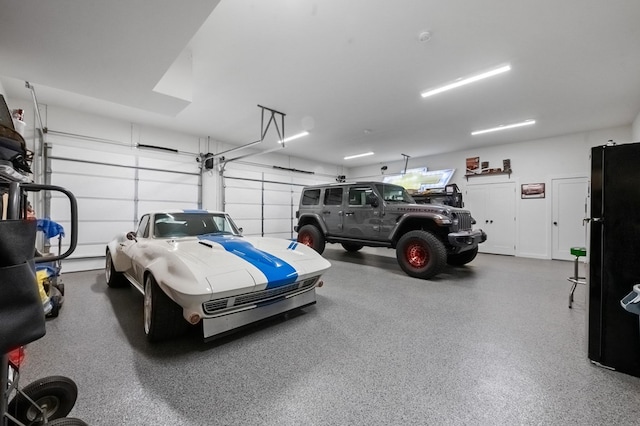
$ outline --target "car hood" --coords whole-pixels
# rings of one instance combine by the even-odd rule
[[[173,241],[174,254],[201,271],[211,286],[213,293],[225,292],[240,288],[247,290],[253,285],[253,290],[278,287],[289,284],[314,276],[320,275],[330,267],[330,263],[310,248],[299,243],[282,239],[262,238],[250,238],[228,235],[212,235]]]

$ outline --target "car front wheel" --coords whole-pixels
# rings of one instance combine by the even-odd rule
[[[113,262],[112,256],[110,250],[106,250],[105,274],[105,278],[108,286],[112,288],[117,287],[122,287],[127,285],[128,283],[127,279],[124,277],[122,273],[116,271]]]
[[[316,226],[307,224],[302,227],[298,233],[297,241],[312,248],[321,255],[325,248],[325,241],[324,237],[321,232]]]
[[[447,256],[446,249],[443,243],[439,240],[434,235],[427,231],[415,230],[407,233],[401,237],[396,247],[396,256],[399,264],[404,271],[410,276],[423,279],[429,279],[441,272],[446,264]]]
[[[164,292],[158,285],[152,274],[148,274],[145,280],[144,295],[144,331],[149,341],[159,341],[177,337],[185,333],[188,327],[187,322],[183,319],[182,308],[171,299]]]

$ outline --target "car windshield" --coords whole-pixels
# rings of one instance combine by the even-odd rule
[[[196,212],[192,213],[188,212],[182,213],[168,213],[156,214],[154,220],[154,237],[159,238],[169,238],[195,236],[210,234],[228,234],[239,235],[239,231],[231,220],[227,215],[220,213]]]
[[[415,203],[414,199],[407,192],[402,186],[382,183],[376,185],[378,192],[382,195],[384,202],[411,203]]]

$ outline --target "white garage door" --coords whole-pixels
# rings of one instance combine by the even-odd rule
[[[247,236],[261,236],[290,239],[295,238],[296,234],[292,229],[297,222],[295,215],[298,208],[299,199],[303,186],[326,182],[326,178],[319,178],[311,174],[283,170],[265,171],[258,166],[236,163],[228,163],[223,177],[223,208],[233,218],[237,225],[243,228],[243,234]]]
[[[86,147],[56,143],[48,151],[47,179],[50,184],[66,188],[75,195],[78,205],[78,245],[71,257],[63,262],[64,271],[102,268],[106,243],[119,233],[134,230],[141,215],[152,210],[186,209],[200,208],[201,181],[199,171],[192,156],[183,156],[173,153],[151,153],[129,148],[107,150],[98,144],[90,144]],[[49,208],[45,215],[62,225],[66,231],[70,229],[70,214],[68,199],[61,193],[51,192]],[[51,239],[52,250],[57,248],[57,239]],[[63,239],[63,251],[68,247]]]

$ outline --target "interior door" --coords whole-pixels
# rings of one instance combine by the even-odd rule
[[[479,252],[486,253],[508,255],[515,255],[515,186],[513,182],[506,183],[479,185],[471,185],[467,187],[465,201],[465,208],[469,209],[476,222],[473,229],[483,229],[487,234],[487,241],[479,245]]]
[[[552,200],[553,204],[552,231],[552,258],[562,260],[574,260],[574,256],[570,254],[570,247],[586,247],[586,225],[583,219],[587,217],[588,181],[586,177],[558,179],[552,180]]]

